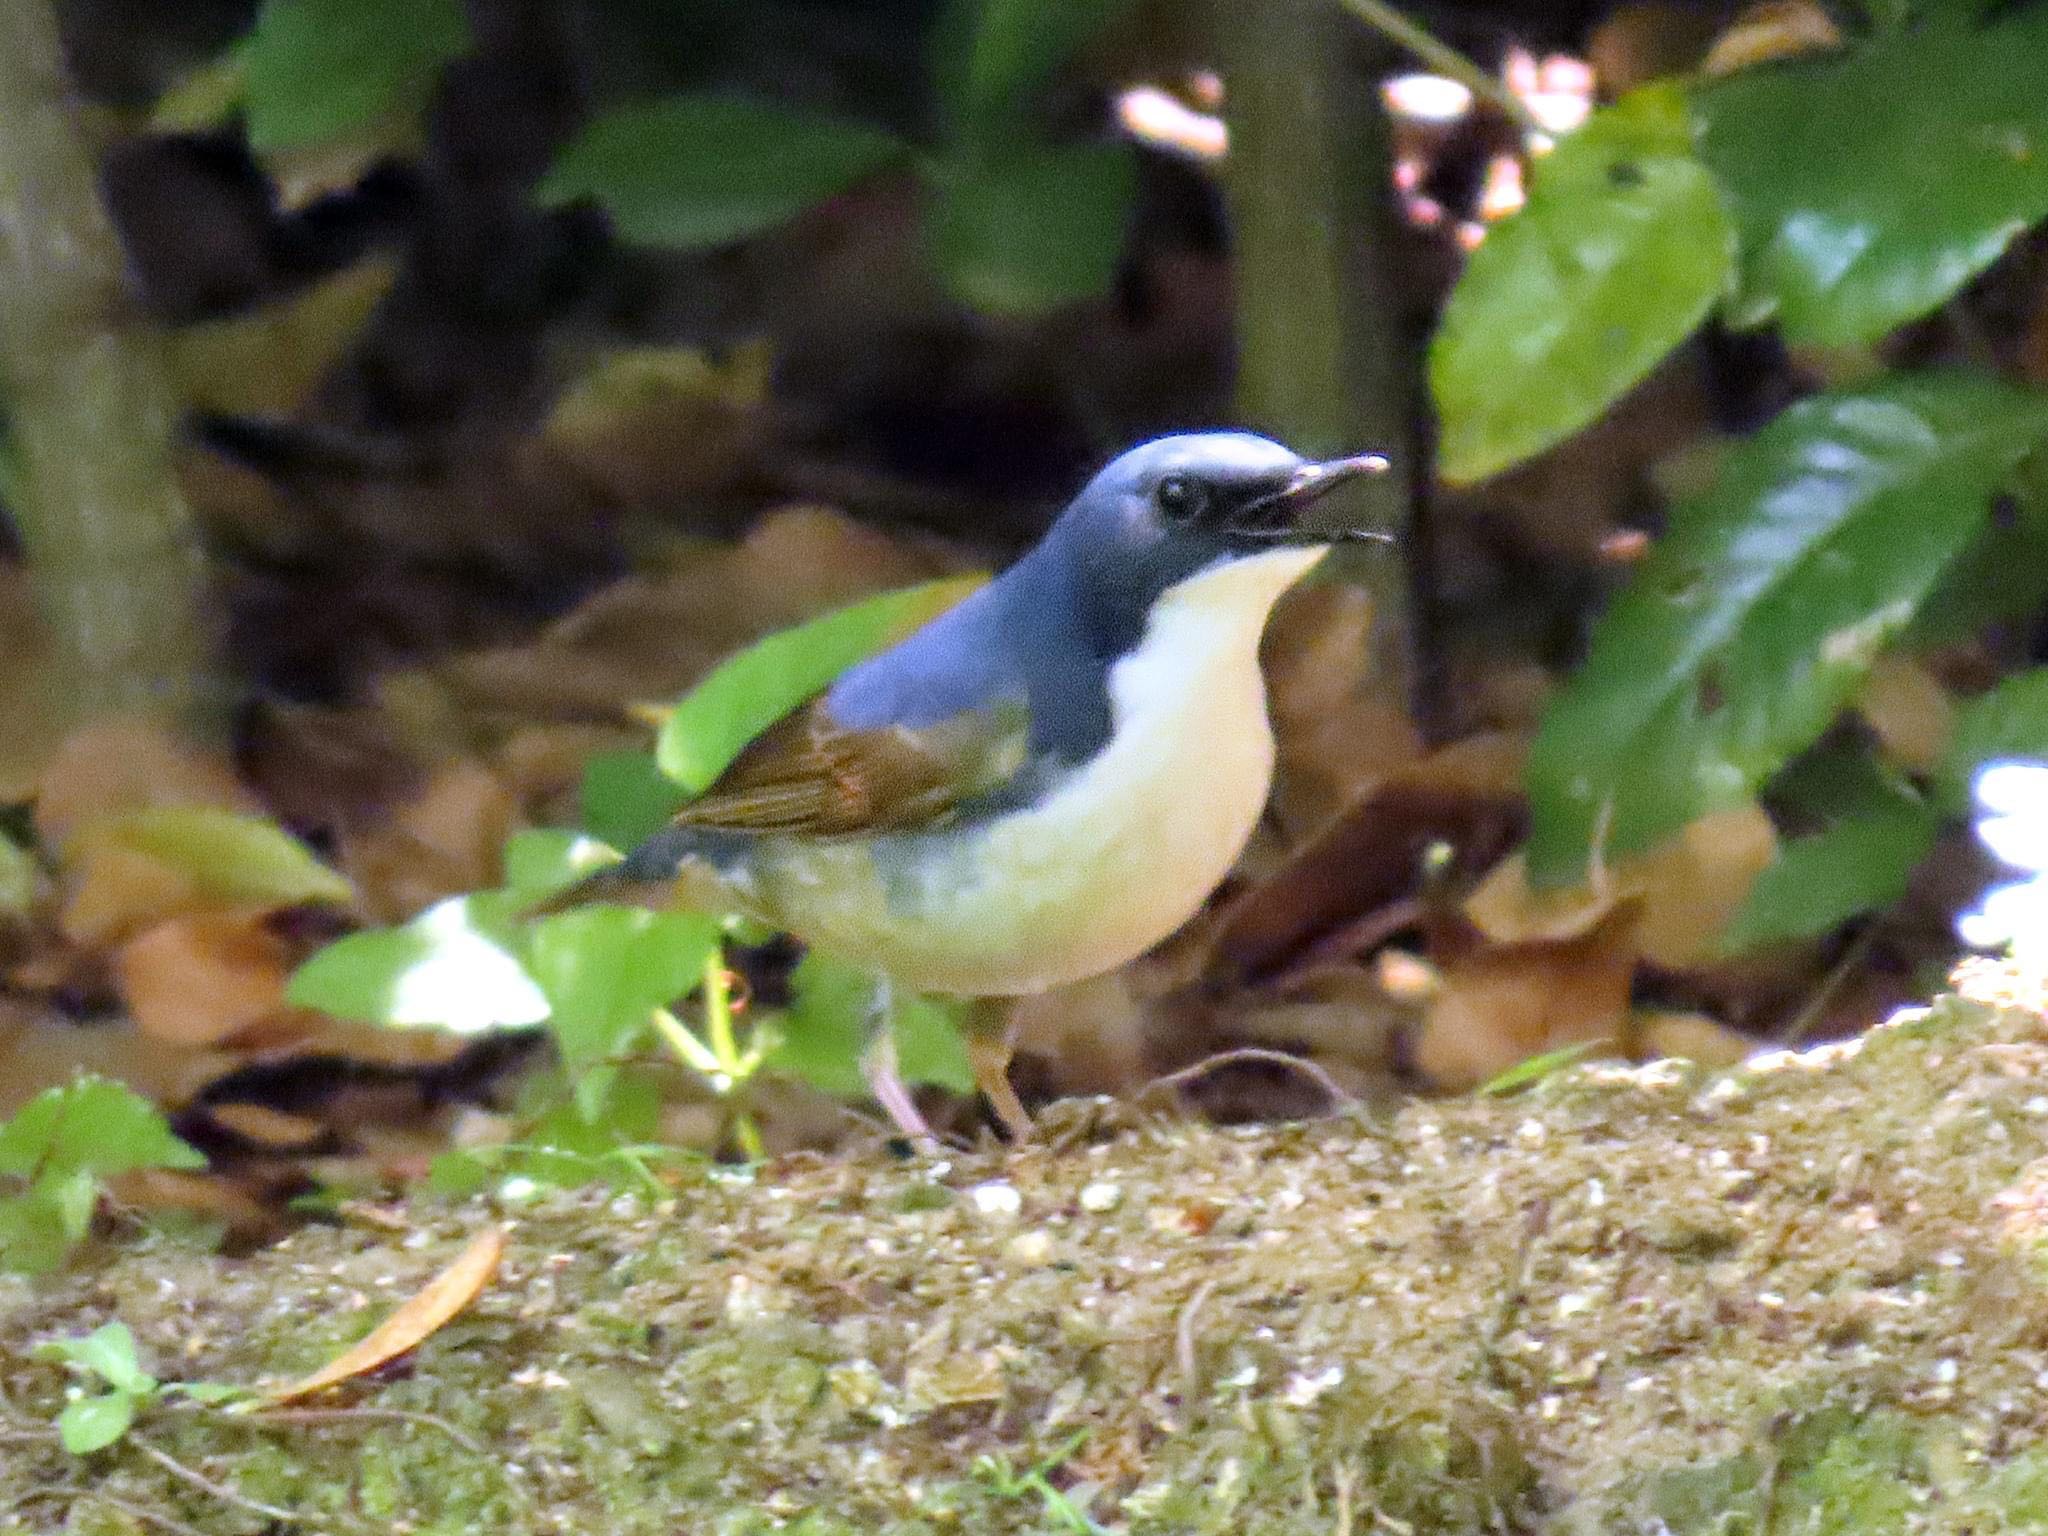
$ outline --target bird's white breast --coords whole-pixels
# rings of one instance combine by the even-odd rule
[[[1192,915],[1231,868],[1263,812],[1275,756],[1256,653],[1272,603],[1323,553],[1320,547],[1291,547],[1210,567],[1167,591],[1155,606],[1141,643],[1111,669],[1112,733],[1109,742],[1037,803],[975,827],[820,845],[781,841],[757,867],[753,897],[764,915],[809,942],[885,971],[900,982],[924,990],[982,996],[1032,993],[1114,968],[1161,941]]]

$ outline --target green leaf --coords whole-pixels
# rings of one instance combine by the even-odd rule
[[[871,597],[767,637],[719,665],[675,707],[664,724],[656,745],[656,759],[663,772],[694,794],[706,789],[756,735],[829,685],[841,672],[892,644],[963,599],[983,582],[978,576],[940,580]]]
[[[304,844],[269,821],[215,808],[192,806],[165,806],[122,813],[93,822],[86,834],[94,844],[128,848],[182,873],[212,900],[232,904],[282,906],[351,900],[353,888],[345,878],[322,863]]]
[[[549,1016],[548,999],[518,960],[516,913],[524,903],[515,892],[492,892],[441,901],[401,927],[352,934],[318,951],[299,967],[286,990],[288,1002],[341,1017],[400,1027],[434,1027],[470,1035],[497,1027],[539,1024]]]
[[[133,1423],[137,1407],[135,1398],[124,1392],[116,1391],[97,1396],[80,1398],[68,1403],[58,1418],[60,1440],[66,1450],[75,1455],[87,1455],[112,1445],[126,1433]]]
[[[941,271],[954,294],[976,309],[998,314],[1030,313],[1099,296],[1108,290],[1122,252],[1136,189],[1135,162],[1127,145],[1107,144],[1031,149],[1000,159],[967,163],[933,194],[930,239]]]
[[[39,1094],[0,1129],[0,1173],[31,1179],[77,1171],[101,1178],[149,1167],[192,1169],[206,1166],[203,1155],[174,1135],[158,1108],[119,1082],[89,1076]]]
[[[1442,425],[1440,459],[1443,476],[1455,482],[1480,479],[1545,449],[1594,420],[1700,323],[1725,288],[1732,261],[1732,227],[1713,179],[1692,153],[1685,97],[1675,84],[1641,88],[1597,113],[1536,165],[1526,205],[1494,227],[1473,253],[1452,294],[1430,352],[1431,381]]]
[[[38,869],[33,856],[18,843],[0,831],[0,913],[19,915],[26,912],[33,902],[38,882]]]
[[[2048,760],[2048,667],[2039,667],[2010,676],[1960,710],[1946,757],[1935,778],[1940,807],[1952,815],[1968,815],[1972,806],[1972,785],[1977,772],[1989,762],[2004,758]]]
[[[1579,1041],[1528,1057],[1506,1068],[1480,1085],[1476,1091],[1481,1096],[1500,1097],[1511,1095],[1548,1077],[1579,1060],[1590,1051],[1607,1043],[1602,1041]]]
[[[1008,124],[1060,65],[1131,5],[1133,0],[957,0],[940,28],[939,90],[954,130],[983,136]]]
[[[343,136],[372,122],[412,98],[423,99],[442,65],[468,50],[471,38],[460,0],[265,0],[242,54],[250,143],[257,151],[275,151]]]
[[[1671,528],[1597,627],[1586,663],[1550,704],[1532,750],[1527,776],[1532,808],[1529,869],[1544,884],[1577,879],[1599,832],[1604,853],[1618,855],[1645,848],[1700,815],[1740,802],[1825,730],[1886,642],[1907,625],[1945,567],[1976,533],[1991,495],[2048,427],[2048,398],[1973,374],[1933,373],[1890,378],[1868,388],[1804,400],[1730,453],[1714,488],[1674,510]]]
[[[2026,621],[2048,604],[2048,458],[2036,453],[2025,462],[2015,480],[2010,506],[2001,507],[2001,516],[1987,522],[1968,549],[1947,569],[1902,643],[1919,652],[1972,640],[1989,626]]]
[[[1819,937],[1860,914],[1890,906],[1904,894],[1911,874],[1932,848],[1939,820],[1920,803],[1910,801],[1885,814],[1845,820],[1818,833],[1788,842],[1755,882],[1746,901],[1720,939],[1727,953],[1738,953],[1761,945]]]
[[[53,1181],[47,1179],[25,1193],[0,1200],[0,1266],[11,1272],[31,1276],[51,1273],[61,1267],[73,1246],[85,1235],[98,1188],[89,1174],[73,1173]],[[79,1201],[70,1197],[82,1189],[86,1216],[83,1222],[73,1219]]]
[[[630,849],[662,829],[687,798],[689,793],[664,773],[652,755],[643,751],[623,750],[596,755],[586,764],[579,797],[581,823],[594,835],[615,848]]]
[[[813,950],[799,963],[792,977],[793,1003],[782,1021],[781,1036],[763,1068],[800,1078],[823,1092],[852,1099],[865,1093],[867,1083],[860,1067],[868,1042],[877,983],[874,973]],[[976,1084],[957,1020],[951,1008],[896,987],[891,1005],[899,1075],[908,1083],[930,1082],[961,1093],[972,1092]]]
[[[157,1390],[157,1380],[141,1367],[134,1336],[125,1323],[117,1320],[103,1325],[91,1334],[50,1340],[37,1348],[41,1358],[60,1360],[92,1373],[118,1392],[145,1397]]]
[[[620,860],[618,849],[587,835],[569,830],[548,828],[523,830],[513,834],[506,843],[503,862],[506,887],[530,904],[551,895]]]
[[[530,968],[551,1004],[550,1027],[570,1074],[630,1050],[647,1029],[652,1011],[672,1004],[695,988],[721,935],[715,917],[698,913],[660,912],[610,905],[597,905],[551,916],[535,926],[530,942]]]
[[[560,154],[535,193],[543,207],[593,199],[605,208],[622,238],[676,249],[726,245],[783,223],[804,209],[855,184],[906,155],[906,145],[880,128],[794,110],[764,101],[721,95],[678,95],[616,109],[596,119]]]
[[[1847,346],[1872,342],[1943,303],[2048,211],[2048,12],[2017,6],[2009,21],[1980,28],[1949,22],[1878,36],[1851,51],[1742,72],[1700,94],[1701,149],[1730,198],[1742,241],[1737,323],[1758,324],[1774,318],[1792,343]]]

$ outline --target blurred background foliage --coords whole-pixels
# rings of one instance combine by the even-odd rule
[[[845,1137],[866,980],[733,919],[606,909],[522,924],[516,911],[648,830],[780,708],[1017,552],[1098,461],[1159,430],[1243,423],[1315,452],[1386,450],[1396,471],[1332,514],[1401,532],[1401,558],[1361,557],[1289,599],[1267,645],[1281,771],[1269,820],[1210,912],[1128,969],[1018,1008],[1026,1096],[1159,1087],[1225,1118],[1479,1085],[1529,1058],[1596,1050],[1731,1061],[1760,1043],[1849,1033],[1938,984],[1987,870],[1964,831],[1978,767],[2048,750],[2041,616],[2048,593],[2047,5],[2027,1],[1383,5],[1377,0],[612,0],[3,1],[16,56],[0,67],[0,490],[14,535],[0,569],[0,1111],[131,1085],[185,1138],[109,1168],[23,1153],[0,1168],[39,1263],[86,1234],[101,1194],[245,1235],[270,1229],[287,1199],[334,1203],[421,1177],[656,1180],[667,1148],[754,1154]],[[897,1024],[905,1071],[967,1128],[966,1073],[945,1010],[917,1003]]]

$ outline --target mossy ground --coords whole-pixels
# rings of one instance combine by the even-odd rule
[[[706,1170],[661,1205],[565,1195],[518,1206],[419,1206],[410,1232],[321,1227],[244,1260],[133,1250],[53,1284],[0,1290],[0,1529],[260,1531],[270,1523],[247,1500],[299,1512],[299,1529],[357,1532],[800,1533],[1210,1532],[1955,1533],[2048,1530],[2048,1085],[2048,1025],[2030,1008],[1954,999],[1844,1050],[1762,1071],[1572,1068],[1514,1099],[1413,1105],[1394,1117],[1221,1131],[1082,1104],[1052,1114],[1038,1146],[919,1161],[790,1158],[748,1179]],[[34,1340],[124,1318],[161,1376],[253,1383],[305,1371],[362,1333],[491,1219],[511,1226],[506,1265],[484,1296],[398,1368],[330,1395],[309,1422],[261,1425],[213,1411],[154,1410],[126,1443],[80,1461],[48,1436],[65,1377],[29,1355]]]

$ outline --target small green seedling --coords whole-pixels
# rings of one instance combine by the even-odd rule
[[[88,1334],[47,1341],[37,1349],[39,1357],[64,1363],[85,1380],[71,1387],[68,1401],[58,1418],[59,1437],[66,1451],[83,1457],[113,1444],[126,1435],[142,1409],[168,1396],[182,1396],[201,1403],[217,1404],[241,1395],[243,1389],[213,1382],[161,1382],[141,1366],[133,1334],[125,1324],[115,1320]]]
[[[1109,1532],[1049,1481],[1048,1475],[1073,1455],[1088,1435],[1081,1430],[1035,1466],[1020,1472],[1014,1469],[1005,1455],[985,1455],[977,1458],[972,1469],[999,1497],[1015,1499],[1037,1496],[1049,1516],[1063,1529],[1079,1536],[1107,1536]]]
[[[0,1265],[19,1273],[38,1274],[54,1271],[88,1232],[105,1179],[133,1170],[152,1167],[191,1169],[205,1166],[205,1156],[173,1134],[156,1107],[117,1081],[88,1076],[38,1095],[0,1128]]]
[[[1596,1047],[1610,1043],[1602,1040],[1576,1042],[1526,1058],[1510,1066],[1480,1085],[1477,1091],[1481,1096],[1506,1097],[1532,1086],[1578,1061]]]

